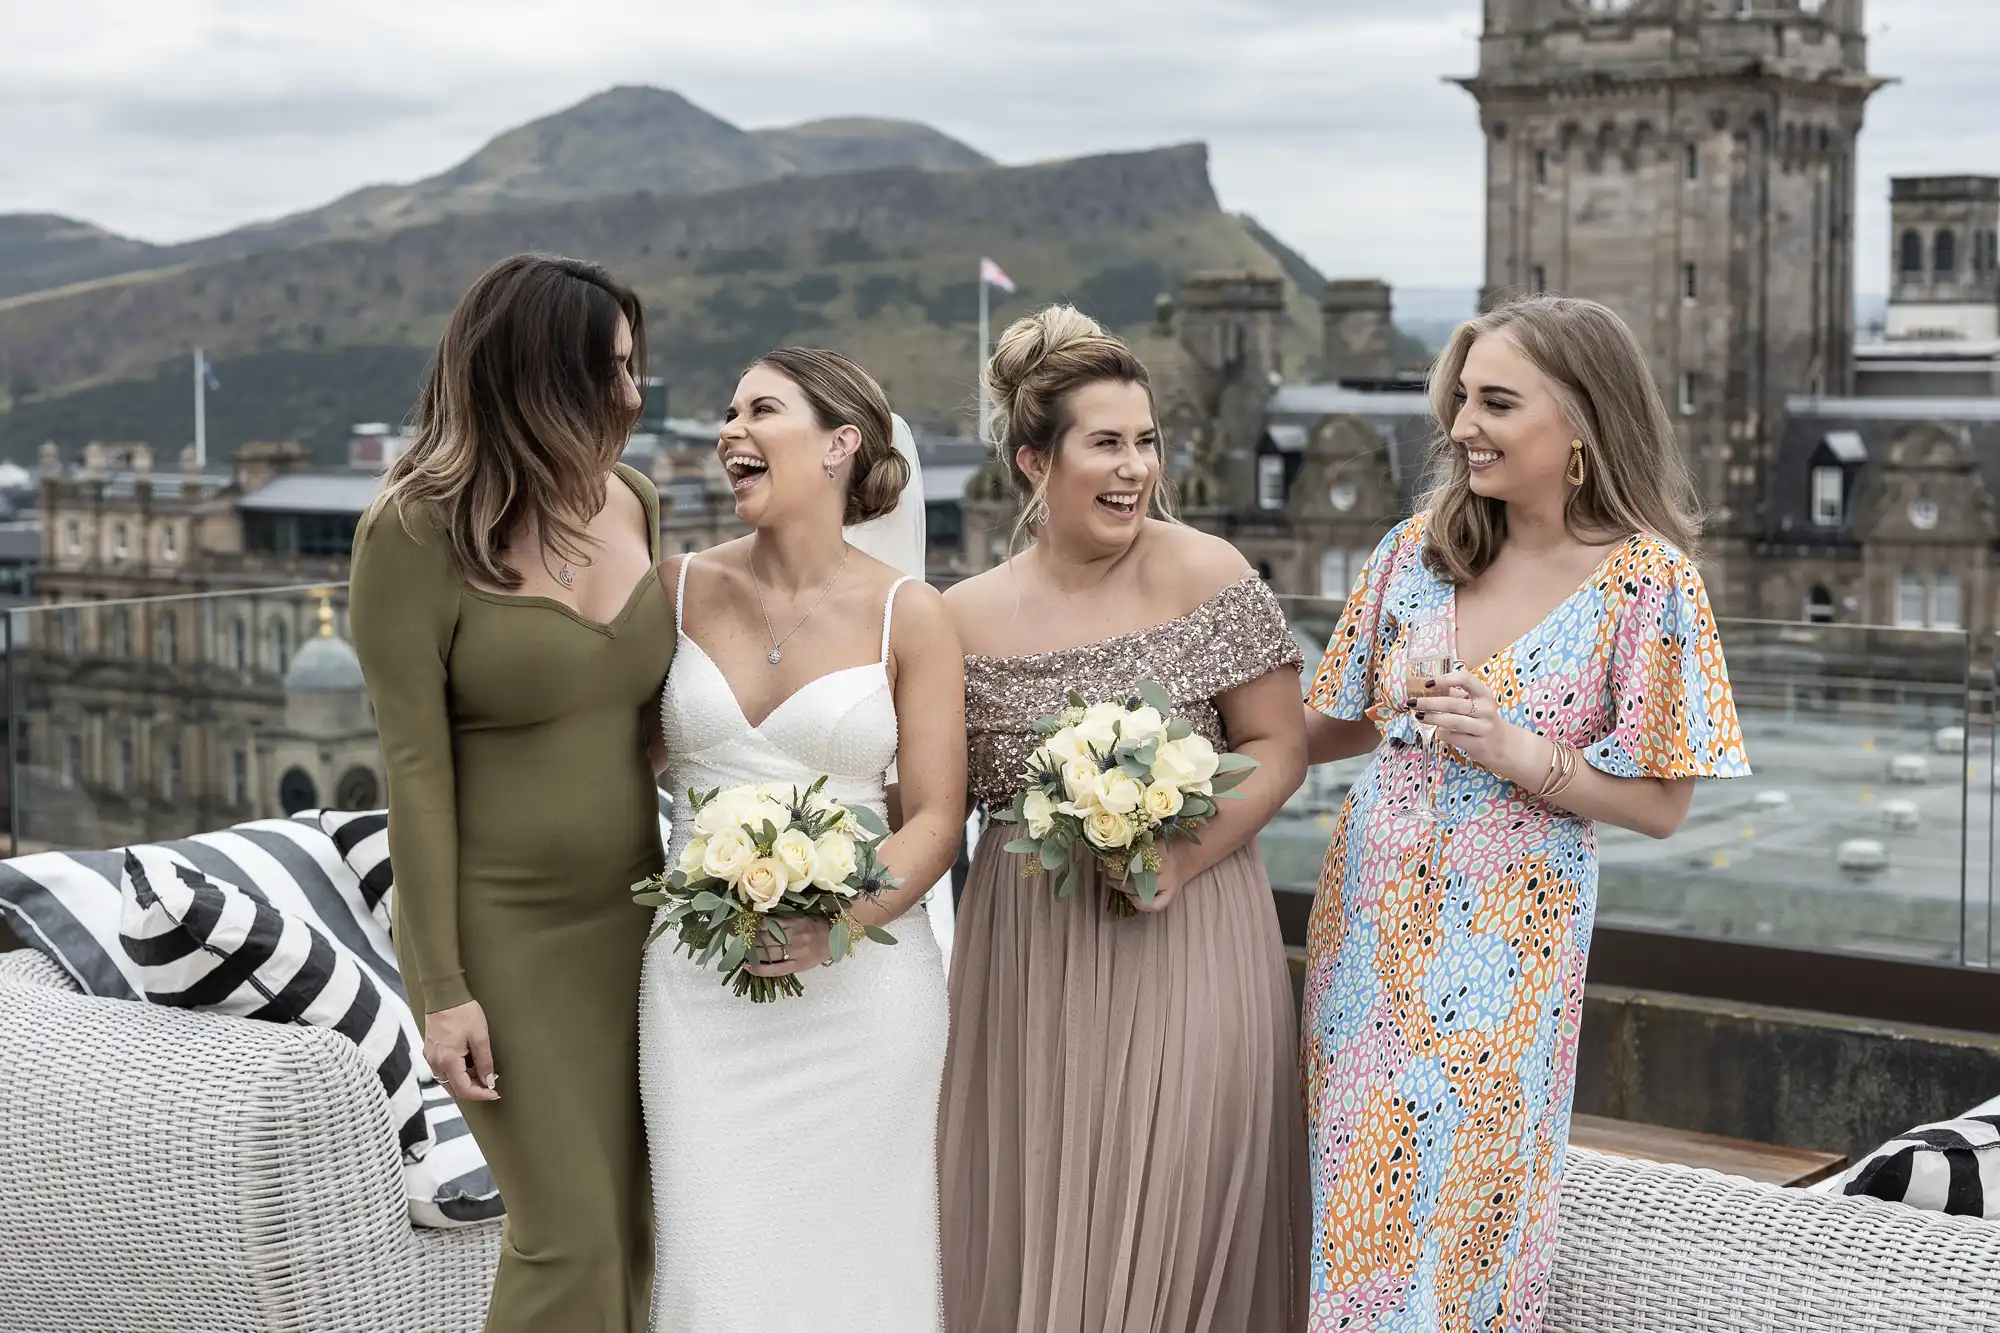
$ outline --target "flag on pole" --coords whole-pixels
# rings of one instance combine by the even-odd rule
[[[219,380],[215,374],[212,364],[204,355],[197,353],[200,358],[200,369],[203,380],[207,388],[211,390],[220,390]]]
[[[1016,285],[994,260],[982,257],[980,264],[980,282],[996,287],[1012,295],[1016,290]]]

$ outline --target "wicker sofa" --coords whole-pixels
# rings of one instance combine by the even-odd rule
[[[480,1326],[500,1227],[425,1233],[409,1226],[386,1104],[375,1081],[347,1041],[332,1033],[83,997],[37,953],[0,954],[0,1328],[12,1333],[438,1333]],[[1546,1324],[1551,1333],[1985,1333],[2000,1333],[2000,1224],[1949,1218],[1889,1204],[1773,1188],[1706,1172],[1573,1151],[1563,1189],[1561,1236]]]
[[[83,996],[39,953],[0,953],[0,1328],[14,1333],[438,1333],[480,1328],[500,1243],[499,1223],[448,1232],[412,1228],[387,1101],[353,1045],[336,1033]]]

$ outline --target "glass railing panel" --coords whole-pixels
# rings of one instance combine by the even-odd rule
[[[1661,842],[1609,826],[1600,827],[1600,921],[1626,927],[1685,932],[1819,951],[1854,952],[1936,962],[1985,961],[1988,918],[1993,736],[1989,725],[1971,726],[1970,638],[1961,632],[1726,620],[1721,628],[1753,777],[1697,784],[1688,820],[1675,836]],[[1284,892],[1313,893],[1330,827],[1365,758],[1315,771],[1261,839],[1275,887]],[[1286,609],[1311,673],[1338,614],[1335,601],[1292,598]]]
[[[333,585],[8,610],[6,682],[10,727],[8,822],[18,852],[105,847],[178,836],[318,805],[369,808],[382,800],[381,760],[367,700],[346,634],[345,587]]]

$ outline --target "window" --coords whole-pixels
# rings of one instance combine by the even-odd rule
[[[1938,573],[1932,577],[1930,623],[1933,628],[1944,629],[1956,629],[1960,627],[1960,601],[1958,580],[1953,573]]]
[[[1319,594],[1322,598],[1344,600],[1348,597],[1352,589],[1346,550],[1339,548],[1329,548],[1321,555],[1319,575]]]
[[[1281,509],[1285,502],[1285,460],[1281,454],[1263,454],[1257,458],[1257,504],[1259,508],[1268,510]]]
[[[1684,178],[1689,181],[1698,181],[1700,173],[1700,153],[1698,144],[1690,143],[1684,148]]]
[[[1844,472],[1840,467],[1824,466],[1814,468],[1811,475],[1812,514],[1815,525],[1825,527],[1838,527],[1844,519]]]
[[[1697,265],[1691,261],[1682,265],[1682,294],[1684,302],[1692,304],[1697,298],[1698,292],[1698,276]]]
[[[131,791],[134,766],[135,750],[133,739],[123,736],[117,742],[112,783],[114,790],[120,793],[125,793]]]
[[[177,799],[181,783],[181,752],[178,744],[170,744],[165,749],[162,756],[160,772],[160,794],[164,801],[171,802]]]
[[[1947,279],[1955,276],[1957,267],[1957,240],[1955,232],[1948,229],[1939,232],[1934,239],[1934,258],[1933,262],[1934,276],[1939,279]]]
[[[1538,294],[1548,291],[1546,268],[1538,263],[1531,268],[1531,291]]]
[[[229,652],[229,664],[235,671],[245,671],[248,667],[248,630],[245,622],[240,616],[233,619],[230,625]]]
[[[79,735],[71,733],[63,736],[61,755],[61,776],[66,786],[76,786],[82,776],[83,760],[82,740]]]
[[[82,545],[80,524],[78,520],[72,519],[65,522],[65,549],[68,554],[75,555],[80,553]]]
[[[1924,271],[1924,250],[1922,238],[1914,229],[1903,232],[1900,243],[1899,267],[1903,281],[1921,281]]]
[[[289,626],[284,620],[275,620],[270,624],[269,631],[271,656],[275,672],[282,676],[289,668],[290,640]]]
[[[160,540],[161,557],[164,561],[171,562],[177,558],[177,533],[174,527],[169,526],[162,530]]]
[[[1690,371],[1682,373],[1679,378],[1678,399],[1679,412],[1683,415],[1691,415],[1697,410],[1696,383],[1696,374]]]
[[[1536,150],[1533,159],[1533,165],[1534,183],[1538,186],[1545,186],[1548,182],[1548,154],[1546,150]]]
[[[232,806],[241,806],[247,803],[249,790],[247,753],[241,749],[231,751],[229,774],[229,801]]]
[[[281,776],[279,787],[279,805],[287,816],[315,807],[318,803],[316,785],[310,775],[300,768],[292,767]]]
[[[78,614],[75,609],[65,609],[60,615],[58,624],[62,656],[73,658],[81,656],[81,635]]]
[[[128,557],[129,551],[129,533],[127,524],[121,521],[115,524],[113,530],[113,555],[115,559],[122,560]]]
[[[1835,618],[1835,608],[1831,592],[1822,585],[1816,585],[1809,591],[1804,610],[1804,618],[1810,623],[1832,623]]]
[[[1898,575],[1894,621],[1898,627],[1914,628],[1923,626],[1925,622],[1926,604],[1926,590],[1922,578],[1914,572],[1906,571]]]
[[[164,665],[173,665],[177,660],[177,616],[169,611],[162,614],[157,622],[154,643],[154,656],[156,661]]]
[[[131,626],[129,608],[117,607],[111,613],[109,656],[122,659],[131,657]]]

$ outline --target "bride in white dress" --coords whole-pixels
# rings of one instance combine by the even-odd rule
[[[867,373],[830,352],[781,348],[743,375],[717,446],[750,535],[666,567],[676,586],[677,648],[661,701],[667,789],[677,800],[669,865],[687,840],[686,792],[749,782],[810,782],[825,774],[829,796],[892,814],[882,857],[902,886],[854,909],[864,923],[887,926],[897,944],[866,943],[830,967],[825,925],[788,919],[785,944],[765,941],[755,972],[799,975],[804,995],[757,1005],[737,996],[663,937],[646,955],[641,992],[641,1082],[652,1165],[657,1228],[653,1328],[660,1333],[938,1333],[941,1327],[935,1124],[947,1029],[942,957],[919,900],[954,861],[964,812],[963,658],[936,591],[847,544],[842,528],[892,511],[911,474],[892,442],[888,403]]]

